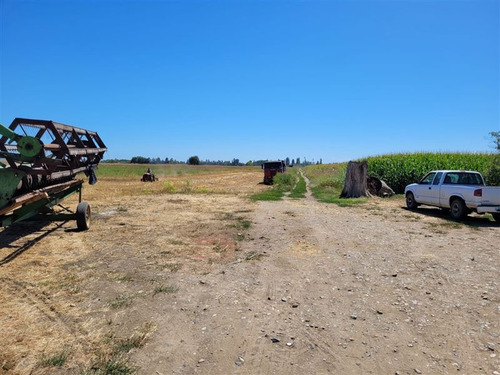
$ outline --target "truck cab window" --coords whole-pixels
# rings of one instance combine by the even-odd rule
[[[442,174],[443,174],[442,172],[438,172],[435,177],[433,181],[433,185],[439,185],[439,183],[441,179]]]
[[[425,176],[420,182],[420,184],[427,185],[431,185],[432,182],[436,174],[437,173],[433,172]]]

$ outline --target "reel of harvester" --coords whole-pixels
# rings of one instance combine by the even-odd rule
[[[41,220],[65,220],[76,219],[78,228],[82,230],[88,229],[90,224],[90,206],[81,200],[82,180],[77,178],[77,174],[83,172],[88,178],[91,185],[98,182],[94,172],[107,149],[97,133],[83,129],[50,121],[16,118],[8,128],[0,124],[0,226],[5,227],[19,221],[30,219]],[[75,213],[54,214],[53,207],[77,191],[79,195],[79,204]]]

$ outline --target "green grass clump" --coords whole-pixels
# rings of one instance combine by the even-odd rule
[[[40,361],[40,365],[43,367],[62,367],[66,362],[68,357],[68,353],[66,351],[62,351],[62,352],[54,354],[55,355],[47,356],[43,355],[42,359]]]
[[[135,335],[129,338],[117,341],[113,349],[113,353],[117,354],[121,352],[123,352],[128,353],[131,349],[135,348],[139,348],[143,346],[145,339],[145,335]]]
[[[83,370],[82,375],[128,375],[136,373],[138,370],[129,366],[128,361],[115,354],[109,357],[103,356],[100,358],[88,369]]]
[[[179,289],[178,287],[173,285],[166,286],[160,285],[162,286],[157,286],[154,290],[153,296],[160,293],[166,293],[171,294],[176,293]]]
[[[176,189],[174,185],[169,181],[165,181],[167,182],[164,182],[161,192],[163,193],[170,194],[175,193]]]
[[[311,189],[313,196],[320,201],[326,203],[333,203],[339,206],[344,207],[348,207],[364,203],[366,202],[366,199],[360,198],[340,198],[340,194],[341,190],[333,187],[313,186]]]
[[[298,178],[299,178],[297,183],[290,193],[289,197],[294,198],[304,198],[307,190],[306,187],[306,183],[304,178],[299,173]]]
[[[495,154],[479,153],[409,153],[405,154],[393,154],[370,157],[366,158],[368,162],[368,175],[384,180],[396,193],[403,193],[406,185],[417,182],[428,172],[432,170],[471,170],[480,172],[487,178],[487,172],[493,161]]]
[[[135,297],[132,295],[120,295],[120,296],[109,302],[109,306],[114,309],[119,308],[130,305]]]

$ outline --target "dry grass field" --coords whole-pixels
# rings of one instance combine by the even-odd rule
[[[402,198],[374,199],[352,208],[317,202],[308,191],[307,198],[260,202],[251,201],[248,196],[270,188],[259,184],[263,177],[260,168],[236,167],[166,167],[157,171],[161,181],[153,183],[139,182],[141,170],[131,171],[126,167],[102,165],[99,184],[85,187],[84,197],[93,207],[92,229],[77,233],[75,223],[22,223],[0,231],[0,374],[292,374],[297,373],[336,374],[446,374],[450,373],[495,374],[499,372],[500,325],[498,223],[475,215],[462,224],[449,221],[439,210],[423,208],[415,212],[406,211]],[[64,203],[73,209],[77,198],[72,198]]]

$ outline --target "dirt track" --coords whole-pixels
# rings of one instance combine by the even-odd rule
[[[475,217],[464,224],[451,223],[435,209],[422,209],[414,213],[402,208],[403,200],[376,200],[364,206],[345,208],[319,203],[309,196],[305,199],[252,203],[244,198],[224,195],[204,196],[180,195],[169,201],[163,195],[140,198],[124,212],[117,213],[118,202],[108,202],[109,207],[102,208],[93,237],[57,230],[27,252],[0,268],[2,287],[0,306],[9,308],[8,315],[2,313],[0,334],[9,341],[0,351],[10,362],[11,373],[58,373],[53,369],[34,366],[35,355],[61,339],[71,348],[71,361],[59,373],[79,372],[80,361],[107,336],[128,337],[135,333],[144,336],[143,346],[131,349],[130,358],[141,374],[416,374],[498,374],[500,366],[499,228],[498,224]],[[47,284],[15,280],[21,270],[27,270]],[[137,219],[137,212],[151,206],[149,224]],[[168,285],[179,289],[172,293],[153,293],[157,285]],[[62,237],[68,244],[63,254],[52,249]],[[36,328],[33,336],[21,335],[24,323]],[[237,227],[243,217],[252,223],[248,231]],[[14,356],[14,348],[25,352],[24,360]],[[55,267],[50,272],[45,262],[50,260]],[[125,301],[114,306],[111,301]],[[61,278],[69,280],[61,286]]]

